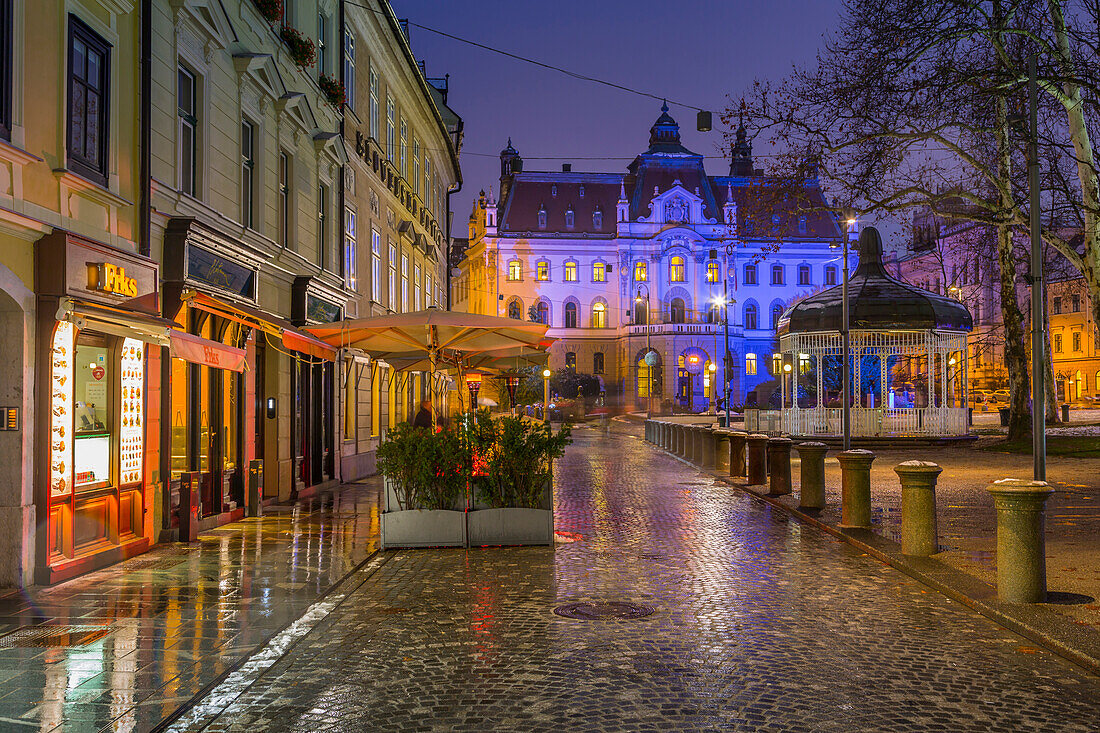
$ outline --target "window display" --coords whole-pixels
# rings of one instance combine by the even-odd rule
[[[77,336],[74,360],[74,403],[74,456],[74,487],[79,491],[110,485],[111,481],[110,466],[111,424],[108,393],[113,371],[110,364],[107,337],[83,331]]]

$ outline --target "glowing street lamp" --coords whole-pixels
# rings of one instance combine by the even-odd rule
[[[549,382],[551,374],[551,370],[548,368],[544,368],[542,375],[544,382],[544,397],[543,404],[545,422],[550,423],[549,402]]]

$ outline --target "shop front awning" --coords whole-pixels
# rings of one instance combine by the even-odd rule
[[[287,349],[318,358],[335,361],[337,350],[323,341],[299,329],[289,322],[251,306],[227,302],[206,294],[193,290],[186,290],[180,298],[190,306],[220,317],[235,321],[264,333],[271,337],[280,339]]]
[[[170,320],[144,313],[65,297],[60,299],[56,320],[72,322],[80,330],[88,329],[117,336],[136,339],[158,346],[169,346],[171,329],[176,325]]]
[[[247,362],[245,350],[199,337],[183,331],[173,330],[170,334],[170,349],[172,357],[197,364],[237,372],[245,372]]]

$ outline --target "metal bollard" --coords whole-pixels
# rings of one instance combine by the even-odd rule
[[[248,479],[247,490],[248,494],[246,498],[247,514],[250,517],[257,517],[262,516],[263,470],[264,461],[261,459],[251,459],[248,465]]]
[[[1045,502],[1054,491],[1046,482],[1004,479],[995,482],[986,488],[993,496],[997,514],[997,580],[998,596],[1002,601],[1014,603],[1040,603],[1046,600],[1045,543]]]
[[[746,477],[746,456],[747,440],[748,434],[743,431],[732,431],[730,438],[730,475],[734,477]]]
[[[774,437],[767,440],[767,455],[769,467],[770,481],[768,495],[773,496],[787,495],[791,493],[791,452],[792,440],[784,437]]]
[[[760,434],[754,434],[746,436],[747,448],[747,484],[752,485],[763,485],[767,482],[766,469],[766,452],[768,436]]]
[[[715,463],[714,467],[717,471],[728,474],[730,465],[730,435],[732,431],[725,428],[719,428],[714,430],[715,454]]]
[[[179,542],[195,542],[199,531],[201,511],[201,472],[182,472],[181,477],[178,515],[179,521]]]
[[[701,445],[702,449],[700,463],[701,467],[708,469],[714,468],[715,464],[715,437],[712,427],[705,426],[700,429],[699,433],[701,437]]]
[[[825,505],[825,457],[829,447],[825,444],[818,442],[805,442],[797,445],[800,461],[800,509],[823,509]]]
[[[938,476],[943,469],[933,462],[913,460],[904,462],[894,467],[902,488],[901,535],[902,554],[913,556],[928,556],[938,552],[937,514],[935,492]]]
[[[869,528],[871,523],[870,470],[875,454],[868,450],[855,449],[841,452],[837,456],[842,472],[842,518],[840,526],[844,528]]]

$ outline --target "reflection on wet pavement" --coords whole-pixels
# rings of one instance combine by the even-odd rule
[[[145,731],[162,721],[289,623],[299,618],[312,603],[377,549],[379,482],[374,481],[307,499],[293,506],[270,506],[262,519],[249,519],[203,533],[196,545],[166,545],[120,564],[59,585],[0,597],[0,730],[96,730]]]
[[[374,569],[257,677],[215,687],[191,728],[207,731],[428,730],[498,731],[576,730],[973,731],[1092,731],[1100,706],[1097,679],[829,536],[788,520],[785,516],[631,438],[580,431],[555,476],[559,544],[554,548],[497,548],[401,551],[384,554]],[[655,609],[654,614],[631,619],[574,620],[554,614],[555,607],[579,602],[640,604]]]

